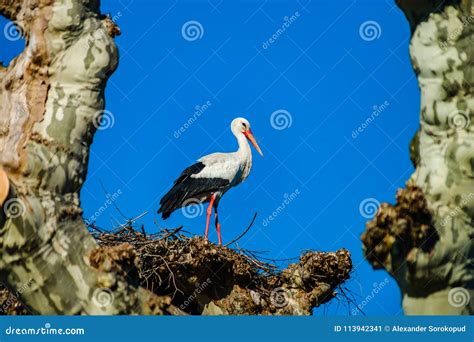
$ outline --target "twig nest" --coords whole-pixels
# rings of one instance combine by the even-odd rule
[[[145,235],[140,232],[129,229],[124,229],[118,232],[107,234],[95,234],[102,250],[92,258],[99,265],[101,259],[108,258],[119,264],[130,264],[131,255],[136,255],[140,285],[160,296],[170,296],[173,305],[190,314],[238,314],[309,315],[314,307],[335,297],[335,289],[348,278],[352,267],[349,251],[342,249],[336,252],[308,252],[301,256],[299,261],[280,271],[274,265],[259,260],[253,252],[240,249],[236,250],[225,247],[219,247],[200,237],[187,237],[183,235],[163,233]]]

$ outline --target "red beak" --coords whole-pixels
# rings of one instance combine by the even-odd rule
[[[258,144],[257,143],[255,138],[251,130],[250,129],[248,130],[243,132],[243,133],[246,137],[253,145],[259,154],[263,157],[263,154]]]

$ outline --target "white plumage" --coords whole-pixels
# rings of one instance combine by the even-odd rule
[[[206,237],[207,239],[210,216],[213,207],[214,208],[216,219],[216,228],[218,233],[219,243],[221,245],[220,226],[218,219],[217,207],[220,199],[225,192],[244,181],[249,175],[252,165],[252,155],[248,141],[252,143],[260,154],[263,155],[256,141],[250,128],[250,123],[245,118],[235,118],[231,124],[231,130],[237,140],[239,148],[236,152],[228,153],[215,153],[202,157],[194,164],[184,170],[174,184],[171,190],[161,199],[159,212],[165,220],[173,211],[186,205],[208,202],[211,202],[207,211],[206,230]]]

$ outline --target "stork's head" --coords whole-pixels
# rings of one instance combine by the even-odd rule
[[[233,133],[236,137],[243,135],[251,142],[259,154],[263,157],[263,154],[251,130],[250,124],[248,120],[244,118],[240,117],[238,117],[233,120],[231,124],[231,129]]]

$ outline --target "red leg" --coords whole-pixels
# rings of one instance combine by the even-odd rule
[[[207,209],[206,225],[205,234],[205,239],[208,240],[208,234],[210,219],[212,213],[212,209],[214,205],[214,203],[216,196],[214,193],[211,197],[209,205]]]
[[[217,201],[216,204],[214,208],[215,214],[215,223],[218,239],[218,243],[220,247],[222,244],[221,233],[220,228],[220,224],[218,220],[218,211],[217,206],[218,208]]]

